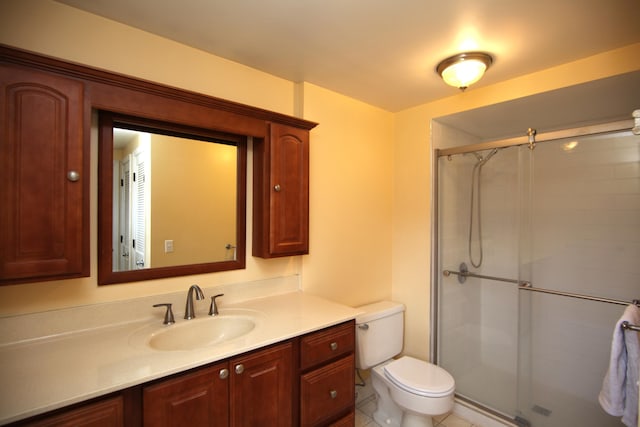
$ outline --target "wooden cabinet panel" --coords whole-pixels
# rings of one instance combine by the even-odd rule
[[[88,175],[83,150],[83,82],[43,72],[19,68],[0,64],[0,228],[0,284],[17,283],[31,279],[45,280],[85,276],[89,274],[87,237],[88,203]],[[76,176],[68,175],[75,172]]]
[[[329,427],[353,427],[355,424],[355,414],[353,411],[344,417],[330,424]]]
[[[270,122],[268,138],[254,140],[254,202],[253,255],[265,258],[304,254],[308,253],[309,243],[309,134],[307,130]]]
[[[348,322],[308,334],[300,338],[300,422],[302,426],[353,425],[355,410],[355,384],[354,380],[355,362],[355,321]]]
[[[353,407],[355,390],[354,379],[354,371],[355,367],[353,354],[328,365],[305,374],[301,378],[301,426],[314,426],[319,425],[344,410]]]
[[[230,363],[231,373],[231,426],[237,427],[264,426],[273,426],[286,427],[292,425],[293,413],[293,369],[292,365],[293,353],[293,342],[287,342],[270,348],[232,359]]]
[[[229,426],[229,385],[227,363],[221,363],[213,366],[182,375],[144,388],[143,395],[143,425],[150,427],[162,427],[225,426]]]
[[[279,426],[286,427],[292,425],[293,389],[293,343],[289,341],[275,346],[236,357],[228,361],[204,368],[145,387],[143,393],[143,418],[145,427],[206,426]]]
[[[20,425],[35,427],[117,427],[124,426],[123,411],[123,400],[121,396],[115,397],[88,404],[53,415]]]

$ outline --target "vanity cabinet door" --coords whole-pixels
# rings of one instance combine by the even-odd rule
[[[221,363],[192,372],[145,387],[143,391],[143,426],[148,427],[190,427],[199,426],[220,427],[229,425],[229,372],[227,363]]]
[[[294,255],[307,254],[309,247],[309,131],[276,123],[270,123],[268,137],[263,140],[254,139],[254,194],[253,255],[264,258]]]
[[[293,369],[292,365],[293,355],[293,342],[286,342],[269,348],[234,358],[230,361],[231,377],[231,426],[236,427],[274,426],[285,427],[293,425]]]
[[[27,427],[113,427],[125,426],[123,415],[124,411],[123,399],[121,395],[115,397],[106,399],[91,403],[83,404],[72,409],[64,410],[53,415],[36,418],[35,420],[17,424],[17,425]]]
[[[88,237],[87,216],[88,174],[85,165],[83,145],[83,83],[70,78],[0,63],[0,284],[89,276],[88,249],[84,239]]]

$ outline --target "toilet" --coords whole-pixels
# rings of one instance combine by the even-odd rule
[[[372,416],[380,426],[407,427],[433,427],[432,416],[443,414],[453,410],[455,382],[453,378],[447,371],[433,364],[407,356],[392,359],[401,352],[403,345],[403,323],[404,305],[389,301],[383,301],[355,308],[362,312],[356,319],[356,368],[361,369],[371,369],[371,377],[372,385],[377,397],[377,408]]]

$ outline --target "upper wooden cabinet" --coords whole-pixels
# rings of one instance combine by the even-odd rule
[[[270,122],[268,136],[261,140],[254,140],[254,188],[253,221],[253,255],[265,258],[294,255],[307,254],[309,250],[309,130],[302,129]]]
[[[83,134],[83,82],[48,73],[0,64],[0,198],[0,284],[17,283],[28,281],[89,276],[88,247],[84,238],[88,238],[88,171]]]
[[[170,129],[184,128],[211,131],[254,141],[254,255],[267,258],[308,253],[308,230],[309,132],[317,123],[266,110],[59,60],[0,45],[0,285],[89,276],[90,266],[90,231],[89,154],[92,114],[97,111],[170,125]],[[245,192],[237,191],[236,242],[229,242],[229,247],[236,250],[236,261],[205,262],[188,260],[172,266],[115,272],[107,259],[114,253],[113,222],[113,179],[109,172],[113,166],[107,162],[99,162],[98,203],[98,271],[108,271],[102,284],[126,282],[245,268]],[[102,144],[99,158],[108,160],[106,144]],[[237,187],[246,188],[244,174],[239,174]],[[244,170],[244,160],[239,160],[240,170]]]

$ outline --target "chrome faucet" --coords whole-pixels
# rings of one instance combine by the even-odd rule
[[[195,290],[195,296],[198,301],[204,299],[204,293],[198,285],[194,284],[189,288],[187,296],[185,310],[184,319],[191,319],[196,317],[195,315],[193,301],[193,293]]]

